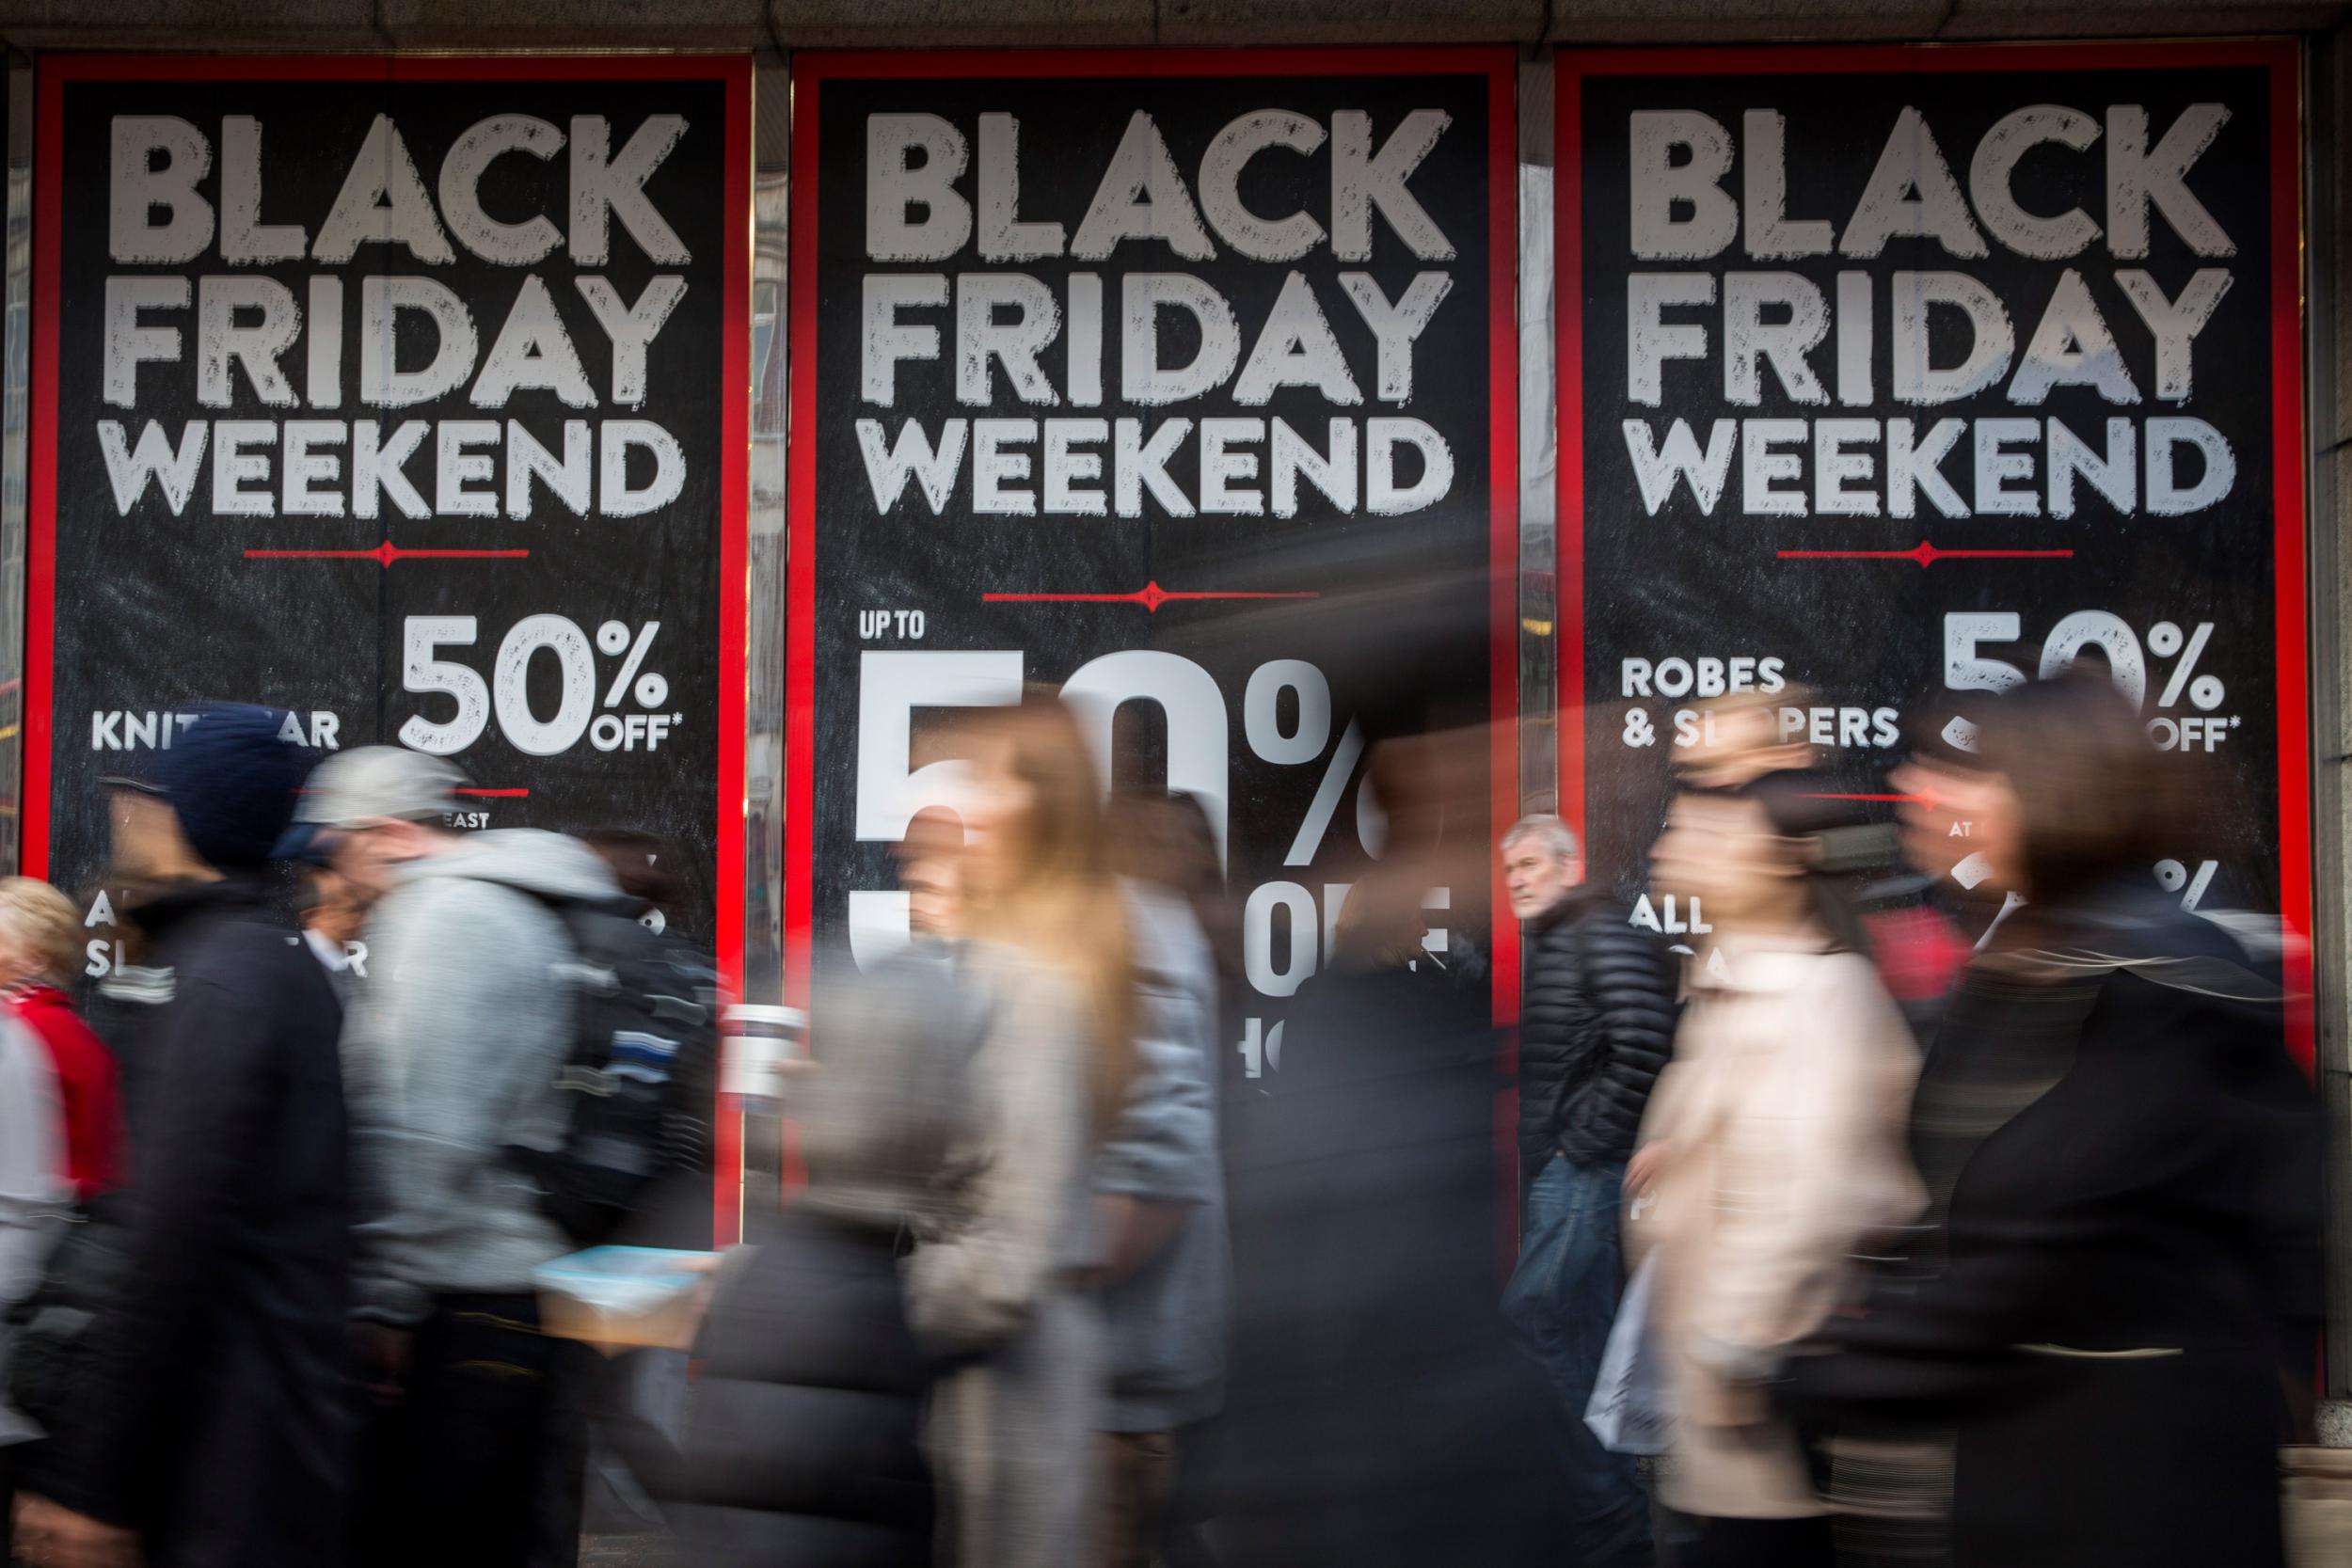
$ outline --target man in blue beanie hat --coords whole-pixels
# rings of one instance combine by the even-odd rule
[[[248,705],[203,705],[172,716],[174,742],[141,778],[110,780],[116,876],[155,890],[134,916],[176,980],[156,1040],[157,1082],[132,1131],[133,1172],[119,1295],[102,1308],[91,1331],[89,1385],[27,1465],[18,1548],[29,1561],[217,1568],[331,1565],[342,1558],[351,1430],[348,1307],[351,1212],[344,1096],[337,1046],[342,1013],[325,973],[267,898],[267,857],[292,816],[310,756],[280,739],[286,714]]]

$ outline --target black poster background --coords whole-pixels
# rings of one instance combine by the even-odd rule
[[[74,890],[102,873],[107,823],[98,779],[137,759],[93,744],[93,712],[154,710],[195,699],[243,700],[338,716],[342,747],[394,741],[407,717],[446,721],[453,699],[404,690],[404,622],[418,615],[474,615],[477,641],[437,653],[492,678],[501,640],[526,615],[568,616],[594,641],[604,622],[661,624],[641,668],[668,681],[662,711],[682,717],[660,749],[599,752],[585,738],[555,756],[528,755],[510,745],[495,714],[455,762],[484,794],[467,800],[466,826],[647,829],[674,839],[683,855],[686,919],[706,940],[716,932],[722,540],[724,465],[742,461],[723,441],[726,246],[739,231],[727,209],[727,63],[696,79],[620,80],[607,65],[567,81],[562,64],[516,62],[511,79],[237,80],[241,62],[220,61],[215,80],[63,80],[56,160],[61,204],[56,272],[36,308],[56,312],[53,733],[48,876]],[[363,243],[350,263],[227,264],[218,234],[197,260],[177,265],[119,264],[108,256],[109,124],[116,114],[183,117],[215,145],[215,165],[198,188],[218,209],[222,117],[246,114],[262,120],[262,223],[300,225],[315,239],[374,116],[391,116],[429,193],[453,138],[492,114],[535,115],[567,133],[574,115],[606,116],[613,155],[650,113],[682,115],[687,130],[644,187],[691,256],[685,264],[655,263],[615,216],[605,264],[576,263],[568,249],[568,146],[545,162],[519,152],[497,157],[480,182],[484,210],[506,223],[547,213],[565,242],[531,266],[492,265],[453,236],[453,263],[426,265],[402,246]],[[517,420],[560,457],[564,420],[649,420],[669,431],[685,455],[685,487],[671,504],[630,517],[579,516],[540,485],[529,518],[405,515],[386,498],[376,517],[215,515],[212,509],[213,446],[183,515],[151,483],[127,515],[118,515],[96,430],[104,419],[121,420],[132,440],[151,419],[176,439],[185,420],[380,420],[387,437],[404,420]],[[239,366],[230,408],[197,403],[195,309],[146,311],[144,321],[183,329],[182,358],[139,367],[134,408],[102,401],[104,279],[111,274],[237,275],[276,277],[307,303],[308,278],[325,272],[343,278],[341,403],[336,408],[265,406]],[[466,301],[486,358],[527,273],[546,282],[596,395],[595,407],[568,408],[548,388],[517,389],[502,408],[476,408],[465,396],[481,366],[442,398],[386,410],[359,398],[360,279],[372,275],[432,277]],[[613,402],[610,345],[573,280],[597,273],[629,303],[661,272],[682,274],[687,290],[649,348],[643,405]],[[527,549],[527,560],[251,560],[246,549],[373,549],[387,540],[404,549]],[[540,719],[558,712],[558,661],[545,652],[532,658],[526,686]],[[429,328],[404,314],[396,348],[401,370],[420,369],[431,353]],[[429,506],[436,505],[436,438],[431,432],[404,467]],[[280,363],[303,397],[309,323]],[[596,714],[623,660],[595,652]],[[506,468],[502,436],[489,483],[503,502]],[[350,490],[349,443],[338,480],[318,488]],[[638,453],[631,483],[644,483],[652,459]],[[612,711],[643,712],[632,690]],[[266,487],[279,489],[278,448]]]
[[[845,939],[850,893],[898,886],[891,844],[855,838],[861,655],[868,650],[1020,650],[1028,680],[1058,683],[1089,659],[1119,649],[1176,648],[1212,673],[1226,704],[1230,773],[1230,884],[1237,900],[1270,880],[1322,890],[1364,860],[1351,786],[1310,866],[1283,863],[1349,720],[1343,645],[1274,644],[1253,632],[1264,607],[1241,604],[983,604],[987,592],[1320,591],[1332,586],[1317,558],[1381,543],[1394,549],[1398,574],[1483,574],[1492,546],[1490,205],[1512,196],[1490,188],[1490,60],[1415,74],[1411,61],[1359,73],[1306,58],[1295,74],[1119,73],[1025,78],[1014,71],[966,78],[956,68],[802,77],[796,89],[816,94],[815,131],[814,344],[796,337],[794,374],[815,375],[813,426],[795,425],[795,443],[813,438],[813,494],[795,497],[795,518],[814,518],[814,581],[800,584],[806,618],[792,633],[813,662],[814,744],[797,763],[811,807],[807,873],[793,927],[820,948]],[[1190,261],[1158,241],[1125,240],[1104,261],[984,261],[974,242],[940,262],[876,262],[866,256],[866,116],[920,111],[946,119],[971,141],[975,158],[955,187],[973,198],[981,112],[1018,117],[1020,219],[1058,221],[1073,235],[1133,114],[1152,114],[1189,190],[1209,139],[1237,115],[1279,106],[1328,125],[1336,109],[1367,111],[1376,150],[1413,109],[1442,109],[1452,119],[1408,184],[1456,253],[1449,261],[1418,259],[1375,210],[1370,262],[1338,261],[1327,240],[1291,263],[1245,259],[1210,230],[1214,259]],[[1285,419],[1321,451],[1328,418],[1396,415],[1422,419],[1450,443],[1455,473],[1449,495],[1428,509],[1391,518],[1343,515],[1302,483],[1298,515],[1168,517],[1146,490],[1142,517],[975,516],[966,463],[946,511],[935,517],[914,483],[887,515],[877,512],[854,429],[859,417],[880,418],[893,438],[908,418],[935,436],[945,418],[1090,416],[1197,421],[1167,469],[1181,489],[1198,499],[1198,420],[1230,415]],[[995,366],[988,407],[955,402],[953,309],[905,310],[902,319],[941,325],[943,358],[898,365],[897,403],[882,408],[860,402],[860,286],[867,273],[1027,273],[1061,297],[1072,271],[1099,273],[1105,300],[1102,404],[1084,408],[1025,404]],[[1360,404],[1336,407],[1314,388],[1281,388],[1264,406],[1237,405],[1227,382],[1200,398],[1154,408],[1121,402],[1118,304],[1122,276],[1144,271],[1195,274],[1231,300],[1246,359],[1289,272],[1306,275],[1364,394]],[[1332,743],[1305,764],[1273,765],[1253,754],[1244,729],[1244,694],[1254,667],[1274,656],[1315,662],[1333,686]],[[1415,346],[1410,403],[1379,400],[1371,337],[1335,280],[1342,271],[1369,270],[1391,300],[1433,267],[1450,275],[1451,289]],[[1244,204],[1269,217],[1301,210],[1331,228],[1329,142],[1312,155],[1266,152],[1246,166]],[[1157,785],[1167,740],[1153,704],[1136,702],[1120,714],[1136,782]],[[860,610],[924,610],[924,637],[860,637]],[[1486,888],[1455,892],[1456,928],[1483,930]],[[1484,635],[1469,668],[1429,673],[1489,689]],[[1058,338],[1040,360],[1057,388],[1064,388],[1065,341]],[[1198,338],[1171,329],[1164,358],[1183,363]],[[1277,1020],[1284,1004],[1251,990],[1243,1010]],[[923,727],[951,711],[915,713],[918,761]]]
[[[2204,718],[2186,696],[2157,705],[2176,662],[2147,644],[2154,624],[2215,627],[2195,667],[2227,685],[2215,717],[2240,719],[2213,753],[2164,759],[2206,769],[2211,808],[2172,854],[2189,869],[2218,862],[2202,908],[2281,909],[2280,791],[2302,792],[2301,777],[2281,781],[2278,727],[2305,721],[2280,708],[2273,487],[2300,478],[2273,471],[2273,310],[2296,306],[2274,298],[2273,203],[2273,71],[2255,64],[2150,69],[2036,69],[2033,50],[2005,51],[2000,68],[1930,69],[1919,55],[1878,53],[1884,69],[1775,71],[1765,50],[1730,74],[1588,73],[1563,139],[1581,177],[1581,205],[1561,219],[1577,227],[1582,339],[1582,511],[1563,523],[1581,531],[1585,802],[1597,867],[1628,886],[1638,880],[1662,810],[1673,702],[1626,694],[1621,660],[1776,656],[1819,705],[1893,707],[1940,725],[1947,612],[2016,611],[2022,636],[1976,650],[2035,674],[2051,627],[2074,610],[2108,610],[2131,626],[2148,657],[2147,715]],[[1978,140],[2001,117],[2031,104],[2065,104],[2101,120],[2108,104],[2144,105],[2152,147],[2192,103],[2222,103],[2231,118],[2188,171],[2187,184],[2235,245],[2233,257],[2200,259],[2153,205],[2145,259],[2114,258],[2102,236],[2074,258],[2026,259],[1988,233],[1986,257],[1952,257],[1933,239],[1896,238],[1878,258],[1750,259],[1743,242],[1707,261],[1639,260],[1629,249],[1629,117],[1635,110],[1700,110],[1727,127],[1740,149],[1722,186],[1737,199],[1744,187],[1743,111],[1773,108],[1787,117],[1788,215],[1829,220],[1841,237],[1900,110],[1918,108],[1964,193]],[[2124,515],[2095,490],[2078,483],[2074,516],[1943,516],[1922,498],[1914,517],[1742,516],[1740,453],[1711,518],[1679,487],[1656,516],[1646,515],[1620,423],[1640,418],[1661,436],[1675,418],[1689,420],[1702,445],[1717,418],[1912,418],[1921,431],[1941,418],[2057,418],[2102,452],[2109,416],[2202,418],[2234,450],[2237,481],[2219,505],[2181,516]],[[1759,406],[1730,406],[1723,388],[1721,280],[1727,270],[1796,271],[1835,300],[1838,272],[1867,271],[1876,316],[1872,403],[1851,408],[1836,402],[1836,330],[1811,356],[1832,401],[1798,406],[1768,366]],[[1898,270],[1958,270],[1986,283],[2010,311],[2018,350],[2010,370],[1982,393],[1952,404],[1908,407],[1890,397],[1889,277]],[[2059,386],[2039,405],[2013,405],[2004,395],[2063,270],[2080,271],[2138,389],[2137,405],[2111,405],[2091,387]],[[1641,272],[1706,271],[1718,280],[1717,308],[1671,308],[1666,318],[1708,326],[1709,358],[1666,364],[1661,405],[1635,404],[1628,395],[1627,277]],[[2144,267],[2172,299],[2199,266],[2227,267],[2233,283],[2195,341],[2193,394],[2184,404],[2157,398],[2153,339],[2113,279],[2118,268]],[[2106,137],[2082,152],[2039,145],[2017,166],[2012,187],[2026,212],[2048,216],[2078,207],[2106,228]],[[2072,549],[2071,560],[1783,561],[1779,550],[1909,550],[1925,541],[1942,549]],[[1828,751],[1842,789],[1879,793],[1900,743]],[[1964,350],[1953,312],[1931,326],[1935,365],[1951,365]],[[1974,493],[1970,435],[1941,465],[1964,501]],[[1626,744],[1633,708],[1657,727],[1652,746]],[[2046,498],[2042,446],[2036,440],[2032,483]],[[1883,486],[1884,446],[1864,445],[1879,461],[1868,489]],[[1812,495],[1810,441],[1801,487]]]

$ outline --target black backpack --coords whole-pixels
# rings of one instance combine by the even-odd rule
[[[652,928],[628,901],[553,903],[571,937],[574,953],[558,970],[577,1003],[573,1047],[556,1083],[566,1111],[564,1147],[552,1152],[510,1147],[509,1157],[539,1185],[543,1210],[582,1247],[605,1243],[666,1176],[712,1169],[720,1005],[719,978],[708,956],[679,936]]]

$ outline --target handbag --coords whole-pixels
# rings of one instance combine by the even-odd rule
[[[1617,1453],[1655,1456],[1669,1448],[1674,1419],[1666,1397],[1663,1372],[1649,1316],[1656,1256],[1654,1251],[1639,1267],[1622,1299],[1608,1339],[1584,1420],[1604,1447]]]

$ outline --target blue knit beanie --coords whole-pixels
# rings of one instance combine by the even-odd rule
[[[171,804],[191,847],[207,863],[221,871],[249,868],[264,863],[293,816],[311,758],[307,748],[280,736],[299,733],[285,711],[253,705],[207,703],[183,705],[171,720],[170,747],[156,753],[148,776],[153,790]]]

